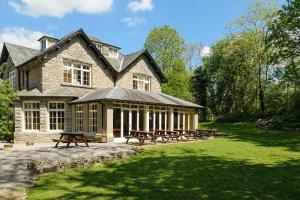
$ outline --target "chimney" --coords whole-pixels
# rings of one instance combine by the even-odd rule
[[[43,36],[39,39],[38,40],[40,43],[40,50],[43,51],[48,48],[60,40],[57,39],[52,37],[47,36]]]

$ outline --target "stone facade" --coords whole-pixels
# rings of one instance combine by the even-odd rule
[[[161,92],[161,90],[160,83],[161,85],[160,79],[157,74],[157,73],[154,72],[154,69],[152,65],[148,62],[146,57],[142,56],[137,62],[133,63],[133,66],[128,69],[125,69],[125,72],[124,72],[118,76],[116,83],[116,86],[122,88],[128,88],[132,89],[133,87],[133,74],[141,74],[146,75],[152,77],[150,78],[151,86],[151,91],[156,92]]]
[[[146,56],[142,56],[123,71],[116,76],[118,77],[113,76],[112,72],[106,68],[104,64],[95,54],[87,43],[80,36],[76,36],[66,44],[58,48],[53,52],[23,66],[20,70],[23,75],[20,78],[22,84],[20,89],[28,89],[26,90],[36,89],[43,93],[61,86],[67,86],[64,82],[64,60],[86,64],[91,66],[91,86],[79,86],[92,89],[117,87],[133,89],[133,74],[145,75],[150,77],[150,88],[151,92],[161,92],[161,79]],[[20,103],[16,103],[14,115],[15,121],[15,138],[16,142],[24,141],[45,142],[50,142],[51,139],[58,138],[61,131],[54,131],[50,130],[49,108],[48,106],[50,101],[65,101],[65,131],[76,131],[75,105],[70,103],[73,99],[70,97],[66,98],[58,97],[40,97],[43,95],[34,97],[22,97]],[[114,111],[113,102],[104,101],[102,102],[96,102],[98,107],[97,116],[97,133],[106,135],[108,141],[113,141],[113,115]],[[23,107],[24,101],[36,101],[40,102],[40,130],[26,130],[25,125],[25,117]],[[195,109],[184,109],[189,111],[183,116],[184,124],[188,124],[188,128],[196,128],[198,125],[198,116],[195,112]],[[90,136],[95,136],[96,133],[89,132],[89,103],[83,104],[83,133]],[[7,65],[3,79],[8,79],[9,72],[15,69],[10,56],[7,61]],[[169,122],[171,130],[175,129],[174,125],[173,112],[169,112]],[[144,112],[144,126],[149,129],[149,121],[145,120],[149,118],[149,112]],[[103,46],[102,51],[106,56],[109,52],[108,47]],[[19,78],[17,78],[17,85],[19,86]],[[178,108],[170,108],[171,111]],[[150,105],[145,106],[146,110]],[[26,72],[26,82],[24,77]]]
[[[91,66],[91,72],[92,76],[91,77],[92,81],[91,88],[102,88],[113,87],[114,83],[111,72],[108,70],[104,69],[104,64],[97,59],[94,53],[89,49],[84,41],[78,38],[73,40],[55,53],[51,54],[42,67],[42,79],[41,83],[43,92],[48,90],[56,88],[59,86],[64,84],[63,77],[63,63],[64,59],[66,60],[80,62]]]

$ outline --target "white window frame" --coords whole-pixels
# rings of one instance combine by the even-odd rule
[[[96,132],[97,132],[98,114],[98,104],[96,103],[91,103],[93,104],[89,104],[89,132],[95,133]],[[94,108],[92,107],[95,106]],[[95,125],[94,123],[95,121]]]
[[[151,91],[151,77],[146,75],[137,74],[133,74],[133,89],[139,90],[143,91]],[[137,87],[138,88],[134,88],[134,81],[136,81]],[[146,88],[146,84],[148,84],[148,90]]]
[[[110,47],[109,48],[109,56],[112,57],[117,58],[118,56],[118,50],[116,48]]]
[[[23,120],[24,118],[23,129],[26,131],[33,131],[37,132],[40,131],[41,126],[41,122],[40,107],[40,102],[38,101],[24,101],[23,104]],[[39,128],[37,129],[33,129],[33,113],[34,111],[38,111],[39,113]],[[26,128],[26,112],[31,112],[31,128],[29,129]],[[30,104],[34,103],[38,103],[39,104],[39,108],[38,109],[36,108],[25,108],[25,104],[27,103],[31,103]]]
[[[9,72],[9,81],[11,85],[11,86],[13,89],[17,89],[17,70],[12,70],[14,71]]]
[[[48,127],[51,132],[59,131],[63,131],[65,130],[66,120],[66,103],[63,101],[49,101],[48,104],[48,117],[49,127]],[[58,115],[57,113],[63,111],[64,113],[64,125],[63,123],[64,129],[58,129]],[[51,129],[51,124],[50,120],[51,116],[50,112],[56,112],[56,126],[57,128],[55,129]],[[64,109],[57,108],[55,109],[51,109],[50,106],[51,103],[57,103],[55,104],[62,103],[64,104]]]
[[[91,80],[92,72],[91,68],[92,68],[90,64],[85,64],[77,62],[67,61],[69,60],[64,60],[63,66],[64,64],[63,71],[63,80],[64,79],[65,70],[71,71],[71,83],[65,82],[65,80],[62,81],[65,83],[63,84],[67,84],[79,86],[90,87],[91,85]],[[89,74],[89,80],[88,78],[89,84],[87,85],[88,84],[84,84],[84,72],[88,72]],[[75,71],[79,71],[81,78],[79,83],[78,80],[76,76]],[[75,67],[75,65],[79,65],[81,67],[79,68]],[[90,69],[85,69],[83,68],[87,67]],[[66,63],[68,63],[71,65],[66,65]]]
[[[84,119],[83,121],[84,115],[83,117],[84,112],[84,108],[83,104],[79,104],[81,105],[75,105],[75,128],[76,132],[83,132],[83,123]],[[78,118],[78,113],[81,113],[81,118]],[[78,107],[81,107],[81,110],[77,110]],[[80,122],[81,122],[81,124],[77,123]]]

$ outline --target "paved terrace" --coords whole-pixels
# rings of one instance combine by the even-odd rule
[[[53,148],[54,143],[35,144],[34,146],[27,146],[24,144],[14,144],[14,148],[10,150],[3,150],[3,143],[0,143],[0,199],[26,199],[26,187],[29,187],[37,176],[39,174],[47,172],[60,171],[69,168],[84,166],[88,166],[96,163],[100,163],[106,160],[110,160],[117,159],[135,154],[139,148],[129,145],[112,143],[108,144],[90,143],[90,147],[84,147],[82,146],[66,148]]]

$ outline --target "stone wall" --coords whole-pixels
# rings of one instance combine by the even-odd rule
[[[157,92],[161,92],[161,90],[160,83],[161,85],[160,79],[157,74],[154,70],[152,65],[148,62],[146,57],[142,56],[138,61],[133,64],[133,66],[128,69],[126,69],[123,73],[119,75],[116,82],[116,86],[122,88],[126,88],[133,89],[133,74],[141,74],[146,75],[151,77],[151,91]]]
[[[42,72],[43,64],[40,64],[40,62],[36,62],[30,63],[26,66],[25,66],[28,70],[29,71],[28,76],[27,78],[29,83],[28,88],[30,90],[36,88],[40,90],[42,89],[41,85],[42,79]],[[55,74],[54,76],[56,76]]]
[[[63,79],[63,59],[80,62],[86,64],[91,65],[92,76],[91,77],[91,87],[98,88],[102,88],[113,87],[114,85],[111,72],[104,68],[104,64],[97,59],[96,56],[86,44],[83,40],[78,37],[73,40],[57,52],[52,53],[47,60],[42,68],[42,92],[51,89],[56,88],[62,84],[64,84]]]

